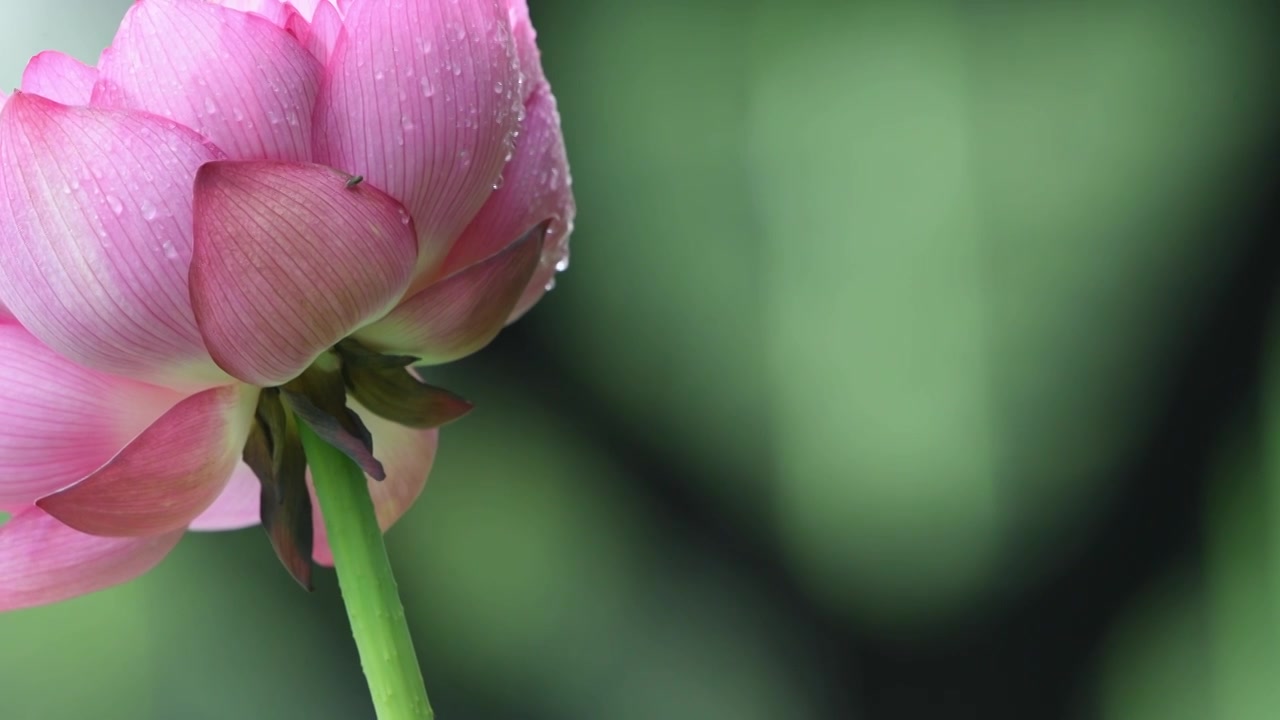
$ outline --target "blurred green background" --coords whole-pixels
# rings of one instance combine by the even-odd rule
[[[729,720],[835,718],[1058,718],[1242,720],[1280,717],[1280,322],[1275,322],[1280,246],[1264,190],[1276,168],[1276,17],[1263,3],[1136,0],[1084,3],[693,0],[530,0],[548,72],[560,101],[580,209],[572,269],[539,308],[482,354],[441,372],[436,379],[479,403],[474,415],[445,431],[429,491],[388,538],[434,702],[443,720]],[[59,605],[0,616],[0,718],[371,718],[333,574],[322,571],[315,596],[298,593],[259,531],[189,536],[160,568],[130,585]],[[127,0],[54,0],[9,4],[0,23],[0,86],[15,87],[29,55],[53,47],[91,61],[109,41]]]

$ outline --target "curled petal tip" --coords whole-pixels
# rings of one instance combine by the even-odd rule
[[[258,389],[242,385],[231,385],[205,391],[188,397],[168,411],[100,469],[74,485],[37,501],[38,506],[70,527],[89,534],[116,537],[142,537],[185,528],[216,501],[239,462],[249,432]]]
[[[429,286],[403,302],[383,319],[357,333],[356,337],[371,347],[382,351],[419,357],[426,364],[438,364],[464,357],[487,345],[502,328],[537,268],[550,221],[543,221],[528,231],[504,250]]]

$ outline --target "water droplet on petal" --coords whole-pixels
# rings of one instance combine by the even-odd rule
[[[157,209],[155,205],[148,200],[144,199],[141,204],[140,208],[143,218],[147,221],[153,221],[157,216]]]
[[[118,216],[122,214],[124,210],[124,207],[122,201],[114,195],[107,195],[106,200],[112,212]]]

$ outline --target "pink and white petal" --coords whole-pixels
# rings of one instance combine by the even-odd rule
[[[16,323],[0,323],[0,405],[5,419],[0,424],[0,508],[31,506],[39,498],[68,486],[100,468],[148,426],[182,399],[181,393],[80,367],[54,352]]]
[[[330,0],[292,0],[286,3],[279,0],[208,0],[211,2],[229,8],[245,12],[251,12],[271,18],[279,17],[284,12],[281,7],[287,7],[297,12],[305,19],[310,21],[314,16],[318,6],[330,4]]]
[[[504,171],[504,183],[489,199],[458,239],[442,267],[443,274],[451,274],[489,257],[505,248],[530,228],[547,219],[552,221],[548,237],[543,249],[544,264],[552,267],[563,258],[555,252],[565,241],[574,218],[575,208],[571,180],[556,101],[549,88],[544,83],[531,97],[513,158]]]
[[[336,7],[328,2],[320,1],[317,6],[310,22],[310,30],[305,45],[321,64],[328,65],[344,27],[342,18]]]
[[[569,229],[562,234],[550,253],[545,252],[538,268],[508,317],[507,324],[514,323],[527,313],[549,292],[555,287],[557,274],[567,269],[569,254],[568,236],[572,229],[571,223]]]
[[[260,520],[261,483],[252,470],[243,462],[238,463],[228,483],[214,503],[190,524],[189,529],[196,531],[224,531],[241,529],[258,525]]]
[[[545,81],[541,61],[541,55],[536,43],[537,35],[530,18],[527,0],[502,0],[508,16],[508,21],[511,27],[518,55],[523,81],[523,99],[526,103],[534,90]]]
[[[99,470],[72,486],[37,501],[38,506],[72,528],[89,534],[116,537],[141,537],[183,529],[208,509],[223,491],[238,464],[248,436],[259,390],[241,383],[207,390],[189,397],[164,414]]]
[[[199,132],[235,159],[309,160],[312,137],[311,120],[323,71],[321,64],[287,32],[267,18],[196,0],[141,0],[127,12],[111,48],[101,56],[99,81],[92,96],[94,105],[146,111],[170,118]]]
[[[252,13],[271,18],[283,15],[283,3],[279,0],[207,0],[212,3],[230,9],[248,13]]]
[[[182,537],[182,530],[141,538],[104,538],[78,532],[62,524],[38,508],[28,508],[18,513],[0,528],[0,612],[54,603],[121,584],[142,575],[154,567],[169,553]]]
[[[364,177],[403,203],[416,221],[420,242],[419,275],[434,268],[491,192],[510,151],[523,106],[519,85],[519,64],[504,8],[495,0],[363,0],[351,5],[343,34],[331,60],[317,109],[316,160]]]
[[[434,461],[438,444],[438,429],[417,430],[396,424],[381,418],[352,401],[351,405],[364,421],[373,435],[375,452],[383,464],[388,476],[382,482],[366,478],[380,526],[384,532],[393,526],[413,504],[423,491]],[[315,501],[313,489],[313,524],[315,535],[313,558],[318,564],[333,566],[333,558],[328,542],[319,503]]]
[[[309,21],[313,21],[321,6],[327,6],[336,11],[337,8],[328,0],[290,0],[290,4],[305,18]]]
[[[18,93],[0,113],[0,258],[0,299],[22,324],[49,346],[82,365],[151,382],[190,388],[227,382],[204,348],[189,300],[187,273],[191,257],[192,183],[198,166],[221,155],[191,130],[153,115],[95,108],[71,108],[36,95]]]
[[[195,252],[191,270],[192,299],[199,324],[213,358],[231,375],[257,386],[283,385],[304,371],[316,358],[354,330],[388,312],[409,283],[417,251],[411,219],[399,203],[368,183],[350,185],[347,177],[325,166],[270,162],[218,162],[203,166],[196,180]]]
[[[378,322],[360,330],[354,336],[372,349],[391,354],[414,356],[427,364],[440,364],[464,357],[486,346],[503,327],[539,263],[545,226],[539,226],[501,252],[419,291]]]
[[[70,56],[56,51],[46,51],[35,56],[25,69],[22,81],[22,91],[39,95],[66,105],[88,105],[98,76],[97,70]]]

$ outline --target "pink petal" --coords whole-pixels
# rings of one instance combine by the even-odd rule
[[[329,3],[321,1],[318,5],[310,22],[310,33],[307,39],[306,46],[319,62],[327,66],[332,56],[333,51],[343,30],[343,21],[336,7]]]
[[[273,19],[279,18],[290,9],[297,12],[305,19],[309,21],[314,17],[318,6],[331,5],[331,0],[292,0],[287,4],[277,0],[208,0],[224,7],[242,11],[255,13]]]
[[[437,266],[455,238],[488,197],[510,151],[522,108],[518,62],[505,11],[496,0],[364,0],[353,4],[345,20],[346,31],[335,50],[317,109],[316,158],[321,162],[364,177],[403,203],[415,219],[421,248],[417,266],[423,270]]]
[[[238,384],[216,388],[188,397],[156,421],[101,469],[71,487],[40,500],[37,505],[72,528],[90,534],[117,537],[142,537],[184,528],[216,501],[240,460],[255,408],[259,389]]]
[[[252,13],[273,19],[284,16],[284,3],[279,0],[207,0],[213,4],[241,12]]]
[[[540,53],[536,43],[537,35],[531,21],[526,0],[501,0],[508,13],[508,21],[511,27],[518,55],[520,67],[524,80],[524,91],[523,100],[527,103],[535,88],[544,83],[544,78]]]
[[[155,536],[135,538],[103,538],[76,532],[37,508],[29,508],[19,513],[0,527],[0,612],[53,603],[120,584],[143,574],[159,563],[179,541],[183,533],[179,530]]]
[[[331,10],[337,11],[336,6],[331,3],[330,0],[290,0],[290,4],[306,19],[313,22],[318,12],[323,12],[322,7],[327,7]]]
[[[80,367],[51,350],[19,325],[0,322],[0,508],[28,507],[41,497],[72,484],[98,469],[183,397],[175,392]]]
[[[189,302],[187,275],[191,254],[191,185],[198,166],[220,155],[190,130],[158,117],[138,113],[64,106],[36,95],[18,93],[0,113],[0,300],[33,334],[81,365],[157,383],[206,386],[227,381],[205,351]]]
[[[548,169],[548,178],[555,177],[563,178],[562,187],[549,179],[546,187],[551,193],[551,202],[557,205],[544,247],[538,268],[509,317],[508,323],[513,322],[525,314],[548,292],[554,287],[556,274],[568,269],[570,253],[570,237],[574,228],[576,205],[571,191],[572,179],[561,145],[562,174],[557,175],[552,169]],[[559,117],[556,113],[557,138],[559,136]]]
[[[203,166],[196,181],[195,254],[191,270],[192,297],[200,326],[214,359],[232,375],[258,386],[280,385],[297,376],[321,354],[356,329],[386,312],[402,294],[412,272],[416,251],[412,222],[399,203],[367,183],[350,186],[346,177],[325,166],[267,162],[218,162]]]
[[[499,252],[531,227],[546,219],[552,219],[550,233],[543,249],[543,266],[552,268],[566,256],[558,250],[567,246],[567,237],[574,218],[575,208],[568,165],[556,102],[549,88],[543,84],[532,96],[513,158],[504,171],[505,180],[501,188],[494,193],[459,238],[443,266],[443,271],[450,274]]]
[[[438,430],[415,430],[384,420],[352,401],[351,406],[359,413],[373,435],[375,447],[388,475],[384,481],[367,480],[380,526],[384,532],[394,525],[413,504],[424,488],[435,458],[438,441]],[[319,502],[313,501],[313,525],[315,529],[314,559],[318,564],[333,566],[332,554],[328,544]]]
[[[241,529],[258,525],[260,521],[260,506],[261,484],[254,472],[243,462],[239,462],[226,486],[213,504],[190,523],[189,529],[197,531],[221,531]]]
[[[187,125],[222,148],[233,159],[309,160],[312,137],[311,121],[323,69],[313,56],[285,31],[266,18],[195,0],[141,0],[128,11],[110,50],[104,53],[100,65],[101,77],[92,97],[95,105],[148,111]]]
[[[487,345],[502,328],[538,265],[545,228],[545,224],[528,232],[524,237],[496,255],[429,286],[411,297],[381,320],[355,333],[355,337],[372,349],[390,354],[413,356],[428,364],[440,364],[464,357]]]
[[[93,88],[98,76],[97,70],[65,54],[54,51],[46,51],[34,57],[28,65],[23,75],[22,86],[23,92],[36,94],[65,105],[85,105],[89,104]]]

